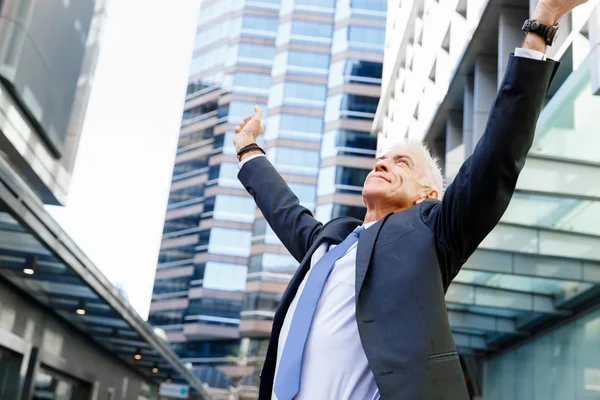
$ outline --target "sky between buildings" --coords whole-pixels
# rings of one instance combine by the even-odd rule
[[[48,207],[49,211],[86,254],[114,284],[123,288],[134,308],[146,319],[148,313],[182,111],[187,81],[187,76],[200,0],[180,0],[168,2],[157,0],[111,0],[107,23],[70,190],[68,203],[65,208]]]

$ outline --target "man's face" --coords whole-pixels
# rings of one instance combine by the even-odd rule
[[[366,177],[362,193],[366,206],[373,205],[402,209],[407,208],[423,200],[431,190],[420,185],[425,165],[425,161],[421,155],[410,149],[395,149],[378,158],[373,170]]]

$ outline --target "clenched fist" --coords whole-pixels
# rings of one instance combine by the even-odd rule
[[[255,105],[255,114],[247,116],[234,128],[235,135],[233,140],[237,153],[244,147],[251,144],[256,143],[256,138],[264,132],[264,127],[261,120],[262,120],[263,111],[260,107]]]

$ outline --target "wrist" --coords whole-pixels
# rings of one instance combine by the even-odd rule
[[[254,144],[256,143],[256,139],[251,137],[236,135],[234,138],[234,142],[235,148],[237,153],[245,147],[249,145]]]
[[[239,158],[239,160],[240,162],[249,157],[256,155],[263,155],[263,152],[259,150],[251,150],[246,152]]]

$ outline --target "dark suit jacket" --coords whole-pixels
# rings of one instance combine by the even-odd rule
[[[505,77],[493,106],[486,129],[473,154],[463,165],[441,201],[428,200],[403,211],[388,215],[362,233],[358,244],[356,266],[356,318],[360,337],[382,399],[422,400],[456,400],[469,399],[447,316],[444,295],[451,282],[467,259],[498,222],[507,208],[534,137],[535,126],[549,84],[558,65],[554,62],[511,57]],[[323,226],[304,208],[274,168],[264,156],[246,162],[238,177],[253,197],[268,222],[288,250],[301,264],[290,282],[275,313],[270,343],[261,377],[260,400],[271,399],[279,335],[287,311],[308,269],[313,252],[325,240],[339,244],[361,221],[348,217],[335,219]]]

